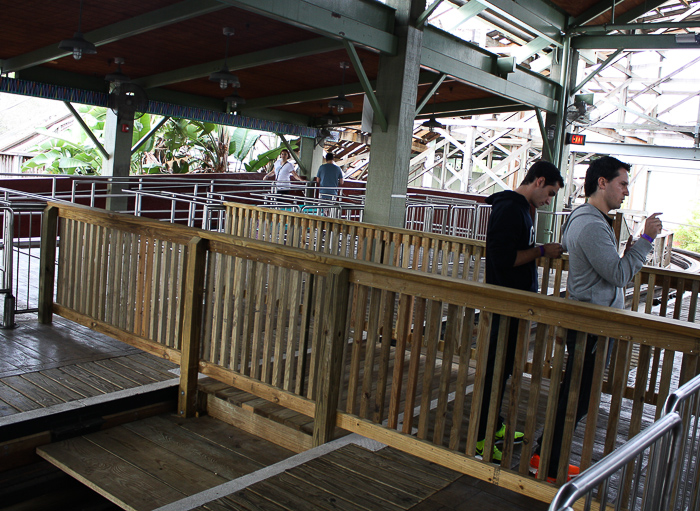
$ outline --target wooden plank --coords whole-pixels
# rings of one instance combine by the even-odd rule
[[[301,483],[302,481],[306,484],[311,484],[318,488],[326,489],[330,494],[335,495],[355,506],[355,509],[370,510],[374,510],[378,508],[389,511],[398,511],[406,508],[384,500],[379,503],[377,497],[367,493],[365,486],[358,487],[349,485],[344,473],[339,470],[330,471],[328,470],[323,471],[316,466],[311,466],[307,463],[295,468],[287,473]],[[356,488],[362,488],[362,492],[358,492]]]
[[[249,487],[248,491],[252,492],[271,500],[289,509],[315,509],[331,511],[335,510],[348,511],[354,511],[358,509],[356,505],[330,493],[324,489],[309,484],[288,474],[283,473],[270,480],[266,480]]]
[[[103,367],[111,372],[123,377],[128,380],[132,381],[135,385],[145,385],[154,383],[155,379],[145,375],[138,371],[133,370],[127,366],[120,364],[114,359],[104,359],[95,361],[96,365]]]
[[[304,355],[298,349],[300,334],[300,322],[297,318],[300,313],[302,278],[301,272],[296,271],[292,271],[289,292],[289,320],[286,355],[283,386],[284,390],[292,391],[296,388],[295,381],[295,362],[297,357],[301,359]],[[295,352],[299,354],[295,358]],[[299,378],[303,378],[302,374]]]
[[[82,437],[146,473],[150,474],[171,487],[186,495],[192,495],[227,482],[227,479],[216,473],[202,467],[198,464],[183,458],[179,454],[162,447],[121,426]],[[173,429],[178,428],[173,423]]]
[[[384,481],[385,477],[375,478],[353,467],[344,466],[341,461],[334,462],[325,456],[303,464],[303,469],[322,474],[337,474],[337,478],[345,482],[349,488],[360,488],[375,501],[378,509],[384,509],[384,506],[395,506],[401,509],[409,509],[422,500],[410,491],[404,491]]]
[[[40,456],[83,483],[123,509],[136,511],[149,510],[183,498],[184,494],[147,473],[137,469],[132,465],[96,445],[81,437],[76,437],[71,439],[37,448],[37,452]]]
[[[468,433],[466,447],[466,454],[470,456],[474,456],[478,439],[478,429],[480,417],[482,399],[486,397],[483,392],[483,384],[485,373],[488,354],[488,347],[490,340],[491,325],[493,318],[492,314],[482,310],[479,317],[479,322],[477,336],[477,359],[476,372],[474,380],[474,391],[472,395],[472,403],[470,412]]]
[[[40,256],[40,276],[38,305],[39,309],[39,322],[43,324],[51,324],[52,320],[52,309],[54,293],[56,250],[56,243],[58,227],[57,222],[59,212],[57,206],[47,206],[42,216],[42,227],[41,236],[42,242]]]
[[[226,504],[230,504],[234,510],[247,511],[285,511],[285,508],[282,507],[267,499],[247,490],[245,491],[229,495],[222,499]]]
[[[415,302],[415,314],[413,324],[413,330],[410,335],[410,356],[409,367],[407,377],[404,410],[403,426],[402,431],[406,434],[412,433],[414,415],[414,411],[420,378],[420,369],[422,356],[422,344],[424,332],[424,324],[426,309],[426,300],[419,298]]]
[[[331,440],[336,422],[335,418],[341,381],[343,347],[345,343],[346,322],[349,300],[348,270],[340,267],[333,267],[329,273],[326,293],[330,300],[324,316],[323,329],[324,333],[322,353],[319,366],[319,375],[321,380],[316,397],[316,406],[314,418],[314,428],[313,437],[314,445],[320,445]]]
[[[88,385],[104,393],[114,392],[121,389],[121,387],[105,380],[97,376],[78,365],[72,366],[65,366],[61,368],[62,371]]]
[[[79,367],[112,384],[122,389],[134,388],[139,385],[136,382],[122,375],[94,362],[88,362],[84,363],[78,364]]]
[[[207,245],[207,241],[195,236],[187,245],[186,272],[184,287],[183,328],[180,383],[178,405],[178,412],[185,417],[190,417],[196,413],[197,384],[201,337],[202,305],[204,290],[205,266]]]
[[[0,381],[0,400],[21,412],[23,412],[42,408],[42,405],[24,395],[13,388],[5,384]]]
[[[0,379],[0,382],[29,398],[43,407],[48,407],[65,402],[65,401],[48,392],[20,376],[11,376]],[[0,396],[1,397],[7,401],[4,397]]]
[[[59,368],[54,368],[50,369],[41,370],[41,374],[72,390],[85,396],[88,397],[104,394],[105,392],[94,387],[72,376]]]
[[[383,293],[377,289],[371,289],[369,300],[369,316],[366,329],[367,333],[367,338],[363,371],[362,388],[359,413],[361,417],[368,418],[370,413],[372,399],[372,391],[374,360],[377,345],[379,337],[379,320],[383,297]]]
[[[425,357],[421,399],[420,403],[421,409],[419,416],[417,438],[422,439],[426,439],[428,434],[430,414],[430,406],[433,378],[437,357],[437,343],[438,345],[442,321],[442,303],[436,300],[428,300],[428,311],[426,319],[427,333],[423,344],[427,346]]]
[[[263,467],[263,465],[237,453],[200,437],[180,427],[174,427],[172,422],[161,417],[158,416],[136,422],[128,423],[123,426],[128,430],[179,456],[227,479],[234,479],[255,471]]]
[[[458,363],[457,379],[455,385],[455,397],[453,405],[453,421],[449,439],[449,449],[457,451],[459,448],[463,426],[464,410],[467,383],[470,372],[469,362],[471,354],[471,342],[475,319],[475,309],[465,309],[464,316],[457,353],[459,362]]]
[[[455,351],[458,340],[461,336],[461,332],[462,324],[460,320],[464,317],[464,310],[456,305],[450,304],[447,311],[447,320],[444,339],[444,346],[440,379],[437,397],[438,402],[435,412],[434,431],[433,442],[438,445],[442,445],[446,425],[445,421],[449,399],[449,395],[452,377],[453,356]]]
[[[512,466],[512,460],[514,440],[518,416],[518,406],[520,403],[520,394],[523,384],[529,341],[529,336],[531,328],[530,322],[525,320],[519,320],[518,325],[517,341],[511,378],[509,400],[510,406],[505,421],[506,425],[505,434],[505,438],[502,450],[502,465],[506,467]]]
[[[267,466],[280,462],[292,456],[294,452],[267,441],[253,434],[247,433],[224,422],[208,416],[202,416],[196,419],[188,421],[182,421],[172,416],[164,416],[165,419],[178,424],[183,428],[201,437],[224,447],[250,459]]]
[[[38,372],[31,373],[22,374],[22,378],[23,378],[32,384],[55,396],[60,400],[64,402],[74,400],[81,399],[87,396],[61,384],[50,378]]]
[[[207,398],[207,412],[211,417],[221,420],[238,428],[267,440],[293,452],[300,453],[312,448],[312,436],[293,430],[285,431],[283,435],[280,434],[281,430],[280,425],[268,419],[263,418],[250,411],[229,404],[209,394]]]
[[[410,473],[398,471],[389,463],[380,467],[368,461],[367,457],[359,455],[355,456],[356,452],[343,449],[339,449],[324,456],[324,460],[343,467],[356,473],[371,477],[387,485],[419,498],[424,498],[433,493],[435,489],[433,485],[419,477]]]

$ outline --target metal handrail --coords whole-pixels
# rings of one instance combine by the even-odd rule
[[[632,462],[636,462],[636,476],[631,496],[632,502],[628,509],[634,509],[637,498],[643,498],[642,509],[652,511],[667,510],[673,486],[676,465],[673,461],[679,451],[682,431],[682,420],[678,413],[674,412],[663,417],[638,435],[572,480],[561,487],[550,504],[549,511],[573,511],[573,504],[581,498],[586,498],[584,510],[591,510],[594,491],[600,487],[598,494],[601,509],[606,509],[608,501],[608,490],[611,477],[621,470],[620,482],[620,493],[625,490],[621,488],[628,476],[627,472]],[[642,489],[641,484],[642,458],[647,449],[651,450],[647,467],[661,469],[658,477],[646,477],[646,488]],[[615,506],[616,510],[622,509],[624,499],[618,498]]]

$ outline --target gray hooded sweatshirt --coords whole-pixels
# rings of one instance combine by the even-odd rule
[[[621,288],[629,283],[637,272],[641,269],[652,246],[650,242],[642,238],[636,241],[623,257],[618,256],[617,243],[611,224],[611,220],[593,205],[587,203],[577,208],[572,212],[564,229],[562,243],[569,256],[568,290],[571,298],[579,301],[620,308],[624,308],[624,297]]]

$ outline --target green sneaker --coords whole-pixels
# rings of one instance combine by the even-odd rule
[[[505,431],[506,427],[503,423],[501,427],[496,433],[494,438],[496,443],[502,443],[505,438]],[[524,432],[515,431],[514,436],[514,444],[522,444],[524,437]]]
[[[483,453],[485,442],[485,440],[479,440],[476,445],[476,452],[475,457],[478,459],[483,459]],[[502,459],[502,451],[494,445],[493,448],[492,458],[491,461],[495,463],[500,463]]]

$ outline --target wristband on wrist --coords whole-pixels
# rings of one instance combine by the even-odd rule
[[[655,242],[654,241],[654,239],[650,236],[645,233],[642,233],[640,237],[646,240],[651,243]]]
[[[545,250],[543,245],[540,245],[539,247],[540,257],[543,257],[545,253]]]

